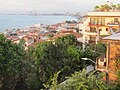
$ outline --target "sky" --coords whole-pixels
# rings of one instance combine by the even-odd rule
[[[88,11],[92,11],[95,6],[98,5],[104,4],[104,3],[109,0],[0,0],[0,12],[19,12],[34,11],[39,11],[41,13],[52,13],[57,12],[57,13],[72,12],[70,13],[76,12],[80,12],[84,13]],[[117,4],[120,3],[120,0],[110,0],[108,1],[115,3],[113,4]]]

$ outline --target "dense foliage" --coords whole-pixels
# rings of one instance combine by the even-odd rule
[[[21,66],[22,66],[24,65],[22,61],[23,59],[24,53],[22,49],[22,48],[15,44],[11,43],[12,42],[8,40],[2,36],[0,36],[0,80],[2,84],[1,87],[5,89],[5,90],[9,89],[7,90],[12,90],[12,88],[14,88],[17,81],[20,80],[21,77],[19,77],[22,73]]]
[[[82,51],[83,53],[83,57],[86,57],[91,59],[95,61],[96,59],[97,58],[101,56],[104,56],[106,53],[106,45],[107,44],[99,43],[95,45],[93,44],[86,44],[86,46],[84,50]]]
[[[104,73],[99,72],[101,71],[94,70],[89,73],[86,73],[86,69],[84,69],[79,71],[78,71],[73,74],[69,77],[66,77],[66,80],[63,82],[62,83],[58,83],[58,79],[59,75],[60,72],[55,73],[55,74],[51,79],[52,84],[50,85],[45,85],[45,87],[50,89],[51,90],[117,90],[115,89],[108,84],[105,83],[102,79],[102,77],[106,74]]]
[[[59,84],[57,88],[59,88],[59,90],[110,90],[110,86],[107,85],[102,79],[102,77],[105,75],[97,71],[96,70],[91,72],[91,73],[86,74],[86,70],[84,68],[82,71],[75,72],[75,73],[71,75],[73,76],[68,77],[67,80],[60,84]]]
[[[60,82],[65,80],[65,76],[69,76],[71,74],[75,71],[81,70],[84,66],[85,65],[83,61],[82,63],[81,56],[80,48],[77,47],[77,42],[74,36],[72,35],[67,35],[69,36],[65,36],[57,39],[53,42],[46,42],[39,44],[38,45],[35,50],[34,53],[34,55],[36,59],[35,63],[36,65],[36,67],[38,71],[40,81],[42,81],[42,84],[48,82],[51,76],[53,76],[55,72],[61,71],[59,81]]]
[[[54,90],[56,86],[56,85],[53,84],[58,84],[66,80],[65,76],[66,77],[67,77],[74,73],[76,71],[82,70],[85,67],[91,64],[92,64],[92,62],[83,60],[80,58],[87,57],[93,60],[97,57],[101,56],[105,51],[106,48],[104,44],[97,44],[96,46],[88,45],[87,45],[85,49],[82,48],[77,41],[74,35],[69,35],[62,37],[59,38],[53,41],[38,43],[36,47],[34,48],[29,48],[26,52],[24,49],[24,41],[21,41],[19,45],[15,44],[11,41],[7,40],[4,36],[0,35],[0,89],[3,90],[25,90],[29,89],[30,90],[37,90],[44,89],[47,87],[48,89],[50,85]],[[57,80],[53,78],[51,82],[51,77],[55,76],[57,79]],[[56,73],[59,72],[59,76],[56,76],[55,73]]]
[[[95,11],[111,11],[109,10],[115,11],[119,11],[120,9],[120,4],[115,4],[107,5],[109,4],[105,4],[103,5],[99,5],[98,7],[98,5],[94,7]]]
[[[8,40],[2,35],[0,35],[0,81],[1,83],[0,88],[3,90],[12,90],[16,89],[16,90],[27,89],[27,86],[25,82],[25,78],[27,77],[29,69],[30,69],[30,65],[27,61],[23,60],[25,59],[26,52],[25,52],[23,47],[21,43],[20,45],[15,44]]]
[[[105,50],[106,48],[103,44],[99,44],[95,46],[96,48],[94,53],[93,51],[94,49],[90,45],[88,46],[83,50],[81,45],[80,47],[74,35],[66,35],[68,36],[61,37],[55,40],[55,41],[40,43],[38,45],[35,49],[34,54],[36,60],[35,61],[35,65],[37,70],[38,78],[40,81],[41,85],[47,82],[49,82],[51,76],[52,77],[56,72],[61,71],[60,75],[58,79],[58,82],[60,82],[64,81],[66,76],[69,76],[76,71],[82,70],[84,67],[88,66],[91,62],[89,61],[87,62],[81,59],[82,57],[86,57],[90,58],[94,60],[101,55],[101,52],[103,55],[103,51],[105,54]],[[98,49],[99,48],[101,49]]]

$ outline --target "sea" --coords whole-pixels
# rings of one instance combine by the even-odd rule
[[[3,32],[7,29],[21,29],[26,27],[27,26],[31,26],[35,24],[44,24],[49,25],[58,23],[62,22],[66,20],[78,20],[74,17],[66,16],[49,16],[45,15],[47,16],[42,16],[38,15],[40,16],[36,15],[38,16],[30,15],[0,15],[0,32]]]

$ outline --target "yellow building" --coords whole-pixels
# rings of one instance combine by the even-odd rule
[[[92,11],[94,12],[88,12],[86,16],[86,21],[85,19],[83,25],[84,23],[84,30],[82,30],[83,38],[83,43],[97,43],[97,42],[101,37],[106,36],[118,31],[120,27],[120,11],[111,11],[107,12],[103,11],[104,12],[98,11],[100,12],[96,11]],[[79,28],[83,28],[81,25],[80,26]]]

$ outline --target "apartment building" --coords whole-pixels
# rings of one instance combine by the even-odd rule
[[[88,12],[86,16],[85,16],[82,24],[79,24],[79,29],[81,33],[82,31],[83,37],[83,43],[97,43],[98,40],[103,37],[106,36],[113,34],[114,32],[118,32],[120,28],[120,11],[106,11],[108,12],[104,11],[94,11],[92,12]]]

